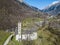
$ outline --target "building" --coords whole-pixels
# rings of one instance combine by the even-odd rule
[[[33,40],[37,39],[37,30],[32,28],[30,29],[26,29],[22,31],[21,26],[21,22],[18,22],[18,30],[16,30],[17,34],[16,32],[16,40],[20,41],[23,40]]]

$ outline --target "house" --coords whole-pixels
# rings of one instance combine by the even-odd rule
[[[33,28],[29,29],[26,29],[22,31],[21,26],[21,22],[18,22],[18,28],[17,29],[19,30],[16,30],[16,39],[17,41],[26,40],[33,40],[37,39],[37,30]]]

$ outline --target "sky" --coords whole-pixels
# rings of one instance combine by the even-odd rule
[[[43,9],[54,2],[55,1],[55,2],[59,0],[25,0],[24,1],[24,2],[31,6],[38,7],[36,8]]]

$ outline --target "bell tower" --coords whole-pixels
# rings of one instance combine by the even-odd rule
[[[22,39],[21,28],[21,22],[18,22],[18,26],[17,31],[16,40],[21,41]]]
[[[18,22],[18,34],[21,35],[21,22]]]

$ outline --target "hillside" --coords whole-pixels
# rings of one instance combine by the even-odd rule
[[[37,11],[33,9],[29,6],[24,3],[25,2],[22,3],[16,0],[0,0],[0,29],[5,29],[3,30],[7,29],[14,28],[17,26],[17,22],[20,21],[21,21],[26,18],[31,17],[29,18],[37,17],[41,18],[44,17],[42,18],[47,17],[43,15],[45,14],[41,13],[43,12]]]

